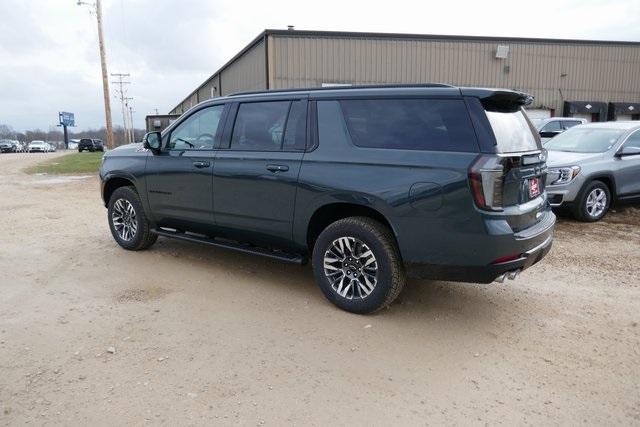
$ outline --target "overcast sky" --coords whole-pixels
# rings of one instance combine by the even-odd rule
[[[284,28],[291,23],[297,29],[383,32],[619,40],[640,41],[640,0],[553,0],[521,1],[465,0],[358,2],[326,0],[265,0],[257,1],[223,0],[103,0],[104,23],[109,73],[126,72],[131,73],[128,95],[133,97],[135,126],[143,128],[144,116],[155,111],[166,113],[265,28]],[[104,113],[95,16],[89,15],[89,7],[76,5],[76,0],[0,0],[0,124],[8,124],[19,130],[39,128],[45,130],[56,125],[58,111],[74,111],[79,129],[104,126]],[[114,124],[122,124],[120,104],[111,85]]]

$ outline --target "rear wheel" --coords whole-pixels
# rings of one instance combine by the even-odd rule
[[[583,190],[579,199],[574,206],[574,217],[580,221],[589,222],[594,222],[600,220],[607,212],[610,206],[611,200],[611,194],[608,186],[601,181],[596,180],[589,183]]]
[[[390,230],[379,222],[367,217],[351,217],[334,222],[323,231],[315,242],[313,253],[313,268],[316,281],[327,299],[340,308],[355,313],[370,313],[390,305],[398,296],[406,282],[404,268],[395,241]]]
[[[110,198],[108,205],[108,219],[111,232],[113,237],[120,246],[128,250],[141,250],[146,249],[153,245],[157,239],[157,235],[151,232],[151,225],[146,216],[139,196],[133,187],[120,187],[114,191]]]

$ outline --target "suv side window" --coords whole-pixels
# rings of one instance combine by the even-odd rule
[[[549,122],[541,129],[541,132],[558,132],[563,130],[561,126],[561,125],[560,121],[556,120]]]
[[[240,103],[235,121],[231,141],[231,149],[245,151],[281,151],[284,139],[285,127],[291,104],[291,101],[270,101],[266,102],[258,102]]]
[[[637,130],[629,136],[624,144],[625,147],[635,147],[640,149],[640,130]]]
[[[577,125],[580,125],[581,123],[580,121],[566,120],[568,121],[563,121],[562,123],[564,130],[566,130]]]
[[[288,116],[282,149],[285,151],[303,151],[306,146],[306,131],[307,109],[307,100],[300,100],[298,101],[293,101],[290,108]]]
[[[199,110],[190,116],[176,127],[171,133],[168,145],[168,150],[210,150],[214,148],[216,134],[225,105],[216,105]]]
[[[351,141],[359,147],[391,149],[477,152],[478,148],[474,131],[464,101],[459,99],[366,99],[364,100],[343,100],[339,101]]]

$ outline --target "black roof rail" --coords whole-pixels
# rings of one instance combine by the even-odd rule
[[[251,91],[245,91],[232,93],[226,96],[252,95],[255,94],[262,94],[309,91],[321,91],[365,89],[403,88],[454,88],[451,85],[439,83],[420,83],[412,84],[390,84],[368,85],[356,85],[334,86],[319,87],[299,88],[279,89],[275,89]]]

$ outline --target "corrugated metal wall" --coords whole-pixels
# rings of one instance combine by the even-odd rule
[[[261,41],[239,58],[227,67],[221,73],[221,78],[222,96],[227,95],[234,92],[250,90],[260,90],[266,88],[266,73],[265,46],[264,41]]]
[[[544,42],[453,40],[320,36],[301,36],[269,35],[269,75],[271,88],[309,87],[319,86],[323,83],[341,83],[364,84],[437,82],[461,85],[509,88],[526,91],[537,97],[533,107],[555,108],[560,115],[564,100],[605,101],[640,101],[640,45],[592,44],[564,42]],[[495,59],[497,44],[509,45],[508,59]]]
[[[266,69],[265,42],[261,40],[237,58],[211,77],[196,90],[171,111],[169,114],[181,114],[200,102],[214,97],[227,95],[234,92],[249,90],[259,90],[266,89]]]

